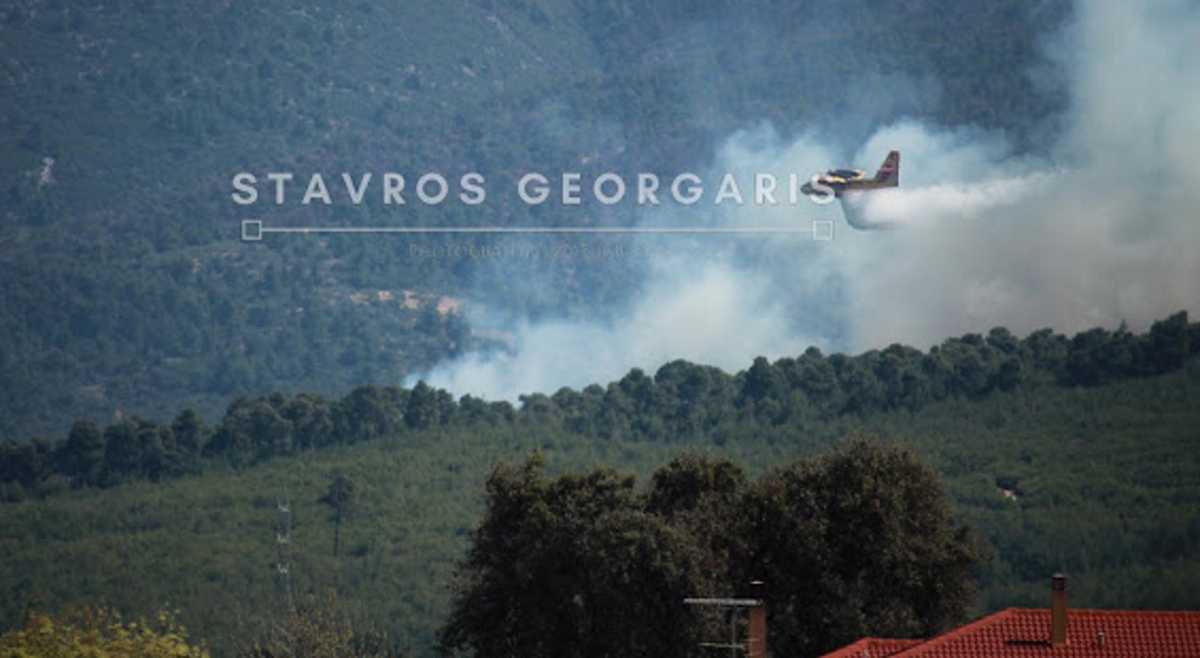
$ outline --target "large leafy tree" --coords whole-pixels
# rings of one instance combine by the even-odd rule
[[[183,456],[190,460],[200,455],[208,436],[208,429],[200,416],[195,410],[188,408],[178,414],[171,426],[178,449]]]
[[[74,423],[61,452],[62,470],[76,486],[99,484],[103,473],[106,450],[105,438],[98,426],[90,421],[81,420]]]
[[[441,644],[445,652],[473,651],[475,655],[500,657],[683,656],[691,654],[697,628],[692,613],[681,605],[680,597],[698,585],[698,551],[688,536],[643,509],[632,478],[605,469],[551,480],[544,475],[542,458],[537,454],[521,466],[498,465],[487,481],[487,512],[459,574],[460,583],[449,620],[441,632]]]
[[[143,427],[142,420],[134,418],[125,418],[107,427],[104,432],[105,450],[106,479],[112,482],[118,482],[135,477],[140,474],[143,452],[139,432]]]
[[[773,650],[779,655],[816,655],[866,635],[901,637],[929,636],[961,620],[974,597],[971,569],[982,556],[970,531],[956,523],[936,473],[908,449],[856,438],[831,453],[773,470],[749,486],[735,534],[745,542],[735,551],[731,572],[736,580],[765,579]]]
[[[537,455],[521,466],[499,465],[487,482],[487,511],[466,561],[461,566],[456,599],[440,640],[447,654],[466,649],[487,656],[694,656],[701,630],[698,619],[681,601],[689,595],[738,595],[751,580],[764,579],[776,655],[813,655],[866,635],[915,636],[931,634],[961,619],[973,596],[970,569],[979,557],[971,536],[955,523],[936,474],[908,450],[867,440],[852,440],[830,455],[795,462],[749,483],[742,468],[727,460],[685,454],[655,472],[647,492],[636,492],[633,479],[606,469],[549,480]]]

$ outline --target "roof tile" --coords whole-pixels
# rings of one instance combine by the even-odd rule
[[[830,654],[826,658],[977,658],[1200,658],[1200,612],[1136,611],[1075,609],[1068,610],[1067,644],[1055,647],[1050,645],[1051,612],[1047,609],[1008,608],[926,641],[885,640],[866,638]],[[888,642],[908,642],[905,646],[884,644]]]

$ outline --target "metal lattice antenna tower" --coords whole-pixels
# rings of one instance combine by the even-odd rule
[[[287,609],[289,613],[294,610],[292,581],[291,576],[291,552],[292,518],[290,498],[285,485],[283,496],[277,499],[276,542],[276,562],[275,567],[277,579],[284,594]]]

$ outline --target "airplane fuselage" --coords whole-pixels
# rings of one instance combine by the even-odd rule
[[[899,152],[891,151],[874,177],[868,178],[864,171],[855,169],[833,169],[818,175],[800,188],[803,193],[810,196],[826,196],[832,194],[839,199],[844,192],[857,191],[866,191],[885,188],[897,187],[899,183]]]

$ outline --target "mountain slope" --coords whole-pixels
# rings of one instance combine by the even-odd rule
[[[265,202],[245,209],[232,203],[230,179],[238,172],[294,171],[298,182],[313,174],[477,171],[500,185],[524,171],[678,171],[703,167],[730,132],[769,120],[785,135],[818,128],[852,145],[879,123],[906,116],[1005,129],[1027,142],[1063,99],[1031,84],[1024,70],[1039,60],[1039,39],[1064,21],[1066,2],[1043,3],[1034,11],[1013,0],[969,10],[954,2],[884,3],[663,3],[534,1],[331,5],[283,0],[252,4],[150,1],[88,9],[62,0],[13,2],[0,15],[0,194],[4,195],[0,236],[0,436],[61,432],[75,416],[107,420],[117,412],[155,415],[187,404],[214,413],[236,394],[267,390],[319,390],[333,395],[365,383],[393,383],[487,340],[466,341],[462,330],[393,303],[364,309],[346,300],[404,290],[494,304],[520,317],[563,316],[578,308],[601,313],[636,292],[646,259],[484,262],[468,256],[466,247],[497,244],[495,240],[289,240],[239,244],[239,220],[258,217],[272,224],[548,224],[560,221],[552,210],[523,208],[499,198],[471,212],[460,206],[386,208],[373,192],[365,204],[301,205],[297,188],[282,207]],[[413,258],[410,247],[448,247],[446,258]],[[588,222],[630,221],[622,208]],[[877,88],[890,90],[884,102],[867,101]]]

